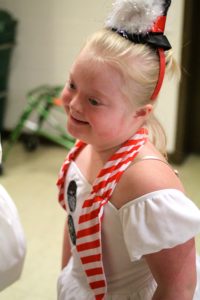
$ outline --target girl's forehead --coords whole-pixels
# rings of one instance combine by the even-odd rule
[[[122,79],[121,72],[113,65],[108,61],[107,61],[98,55],[97,57],[96,52],[83,50],[79,55],[74,63],[72,67],[72,74],[78,74],[82,73],[82,77],[83,75],[85,79],[91,77],[93,80],[96,76],[97,77],[107,80],[109,79],[109,81],[114,78],[116,81],[120,81],[121,83]]]
[[[105,63],[102,62],[98,60],[94,53],[90,52],[91,51],[85,52],[87,51],[82,51],[78,56],[73,65],[73,69],[76,69],[77,67],[83,69],[83,70],[86,69],[91,72],[93,71],[95,72],[102,68]]]
[[[124,80],[120,72],[115,67],[104,61],[100,59],[93,57],[91,53],[86,53],[84,52],[79,55],[74,64],[71,71],[71,79],[80,90],[83,90],[91,93],[94,92],[100,96],[106,96],[103,98],[120,98],[124,97],[123,90],[125,85]]]

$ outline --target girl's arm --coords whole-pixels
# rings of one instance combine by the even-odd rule
[[[151,254],[144,256],[156,281],[158,285],[152,300],[175,300],[179,299],[184,300],[192,300],[196,285],[196,258],[195,243],[193,238],[185,243],[170,249],[165,249],[159,252]]]
[[[67,265],[71,256],[71,247],[69,238],[68,229],[68,225],[67,218],[65,223],[64,230],[63,243],[62,254],[62,269]]]

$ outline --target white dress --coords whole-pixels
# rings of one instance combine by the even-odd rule
[[[156,288],[156,284],[145,260],[143,255],[159,251],[165,248],[170,248],[183,243],[195,236],[200,232],[200,211],[191,200],[186,197],[182,192],[174,189],[166,189],[147,194],[139,198],[129,202],[119,209],[116,209],[109,201],[104,208],[104,216],[102,224],[102,237],[103,259],[108,288],[106,300],[151,300]],[[58,280],[58,300],[94,300],[94,297],[87,283],[86,277],[78,258],[75,245],[71,245],[72,256],[68,264],[62,271]],[[92,187],[84,177],[74,162],[72,161],[68,170],[67,179],[65,186],[65,196],[69,184],[72,180],[76,182],[77,188],[77,199],[76,208],[72,215],[74,222],[75,228],[77,228],[78,219],[83,202],[88,196]],[[200,300],[200,291],[197,283],[196,293],[193,300]],[[200,269],[199,260],[197,262],[198,271]],[[66,206],[69,206],[65,198]],[[197,281],[200,283],[200,276]]]

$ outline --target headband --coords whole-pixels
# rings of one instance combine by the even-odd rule
[[[116,0],[113,4],[113,10],[106,22],[106,27],[108,28],[134,43],[145,44],[158,51],[160,68],[159,69],[159,75],[158,79],[157,84],[151,97],[151,100],[155,100],[157,97],[163,82],[165,71],[165,56],[164,51],[171,49],[171,46],[167,38],[164,34],[167,13],[172,0]]]

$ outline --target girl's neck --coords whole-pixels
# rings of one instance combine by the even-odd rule
[[[97,161],[102,164],[105,164],[108,160],[121,146],[121,144],[113,147],[105,148],[97,148],[90,144],[86,146],[87,150],[87,151],[89,155],[92,159],[93,160],[97,162]]]
[[[117,140],[116,139],[115,143],[111,143],[103,146],[104,145],[96,146],[98,145],[88,144],[87,146],[89,150],[90,148],[90,153],[96,157],[98,157],[101,161],[105,163],[117,150],[121,148],[122,145],[134,135],[134,133],[123,139]]]
[[[106,149],[105,150],[101,149],[102,150],[97,149],[90,144],[87,144],[84,148],[75,159],[76,164],[81,171],[81,172],[90,184],[92,185],[94,181],[99,173],[99,171],[103,168],[105,164],[112,155],[113,154],[117,151],[119,147],[116,148]]]
[[[75,160],[76,163],[79,168],[84,175],[87,179],[92,185],[99,172],[104,166],[106,162],[110,159],[112,155],[116,153],[121,147],[129,138],[127,138],[127,139],[115,145],[108,147],[104,146],[105,147],[98,147],[94,145],[90,144],[87,144],[78,155]]]

